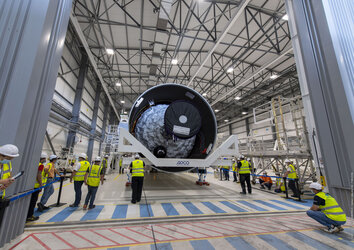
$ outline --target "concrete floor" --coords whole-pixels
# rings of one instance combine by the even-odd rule
[[[195,184],[197,174],[173,174],[155,173],[146,175],[145,179],[143,199],[139,204],[130,204],[131,188],[125,186],[126,176],[114,172],[107,176],[107,182],[100,187],[96,199],[96,208],[89,211],[67,207],[74,199],[73,184],[65,182],[61,202],[68,203],[60,207],[54,207],[43,213],[35,212],[41,219],[33,223],[28,223],[24,233],[4,248],[8,249],[103,249],[107,248],[134,249],[276,249],[352,249],[354,245],[354,236],[353,221],[348,221],[344,232],[334,235],[326,234],[320,230],[321,226],[306,216],[305,212],[311,204],[311,201],[301,203],[291,200],[285,200],[276,195],[254,189],[252,195],[240,195],[240,184],[230,181],[220,181],[210,174],[207,178],[211,186],[199,186]],[[56,191],[47,204],[56,203],[58,183]],[[83,186],[83,200],[88,189]]]

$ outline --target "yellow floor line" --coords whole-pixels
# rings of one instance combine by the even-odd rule
[[[115,180],[122,174],[118,174],[114,179]]]

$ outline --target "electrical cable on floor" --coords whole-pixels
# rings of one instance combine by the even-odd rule
[[[152,218],[149,207],[148,206],[146,195],[145,190],[143,187],[143,192],[145,201],[146,207],[148,211],[149,217]],[[155,235],[153,226],[154,225],[150,224],[151,229],[154,242],[155,248],[156,250],[158,249],[157,246]]]

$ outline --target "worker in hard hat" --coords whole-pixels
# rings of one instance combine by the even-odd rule
[[[102,165],[105,170],[106,173],[108,165],[108,160],[109,156],[107,153],[102,160]]]
[[[275,176],[276,174],[276,180],[274,192],[279,193],[284,192],[285,190],[285,186],[283,181],[281,177],[280,178],[280,173],[276,173]]]
[[[307,211],[307,215],[326,227],[328,227],[323,230],[329,233],[334,233],[339,232],[344,230],[342,226],[346,223],[346,216],[344,212],[337,202],[333,197],[326,193],[322,192],[322,185],[316,182],[312,182],[309,186],[311,190],[315,195],[313,204],[311,208]]]
[[[122,165],[123,161],[123,157],[122,155],[119,161],[119,173],[122,174],[124,173],[123,164]]]
[[[47,155],[46,153],[42,152],[40,158],[38,169],[37,168],[36,180],[34,188],[37,189],[45,185],[44,179],[42,182],[42,176],[44,172],[44,165],[46,161]],[[41,191],[41,189],[39,189],[31,194],[31,198],[28,211],[26,222],[35,221],[39,219],[39,217],[38,216],[34,216],[34,209],[36,205],[38,198],[39,194]]]
[[[235,159],[233,157],[232,161],[232,165],[233,177],[233,179],[234,177],[233,182],[237,182],[237,169],[238,169],[237,167],[237,163]]]
[[[136,202],[140,202],[141,198],[142,191],[144,178],[144,170],[145,164],[140,158],[139,154],[135,154],[135,160],[130,163],[129,169],[131,169],[132,177],[132,185],[131,183],[132,189],[132,198],[131,203],[135,204]]]
[[[229,181],[229,174],[230,166],[226,165],[225,165],[224,164],[223,169],[225,180]],[[224,158],[224,160],[227,160],[227,158]]]
[[[252,188],[250,179],[250,175],[252,171],[252,167],[250,163],[247,161],[243,155],[240,156],[240,161],[238,164],[238,173],[239,173],[242,190],[241,194],[246,194],[246,187],[245,183],[247,183],[247,189],[249,194],[253,193],[252,192]]]
[[[85,210],[87,209],[87,205],[89,210],[95,208],[94,202],[99,185],[104,183],[104,178],[105,170],[106,170],[101,163],[101,156],[100,158],[99,156],[95,158],[93,165],[88,168],[85,177],[84,181],[85,183],[88,187],[88,191],[83,208]]]
[[[292,190],[293,194],[292,197],[294,197],[298,198],[300,195],[300,193],[297,187],[296,186],[296,181],[298,178],[295,166],[293,165],[291,160],[287,159],[286,158],[285,163],[287,167],[287,171],[285,172],[283,177],[289,178],[288,179],[288,187]]]
[[[0,199],[3,199],[5,196],[5,189],[9,187],[14,181],[12,177],[12,167],[11,160],[19,156],[19,151],[17,147],[17,146],[11,144],[7,144],[0,147]]]
[[[45,206],[47,202],[50,197],[54,192],[53,182],[56,174],[62,177],[62,176],[56,168],[55,165],[57,161],[58,157],[54,154],[49,156],[49,162],[44,168],[44,173],[42,176],[42,182],[46,183],[47,185],[44,189],[43,194],[41,200],[37,205],[38,207],[38,211],[41,212],[46,209],[49,209],[49,207]]]
[[[84,153],[80,153],[78,157],[78,162],[75,164],[74,169],[70,178],[70,182],[74,181],[75,200],[73,204],[70,205],[70,207],[78,207],[80,203],[82,194],[82,186],[84,182],[85,178],[85,175],[87,171],[90,166],[90,164],[87,160],[87,155]]]

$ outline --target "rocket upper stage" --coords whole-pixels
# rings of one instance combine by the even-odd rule
[[[162,84],[151,88],[144,92],[134,103],[130,112],[129,121],[129,131],[146,147],[157,157],[162,158],[180,158],[203,159],[210,153],[214,145],[217,132],[217,126],[214,113],[207,101],[197,92],[190,88],[183,85],[175,84]]]

